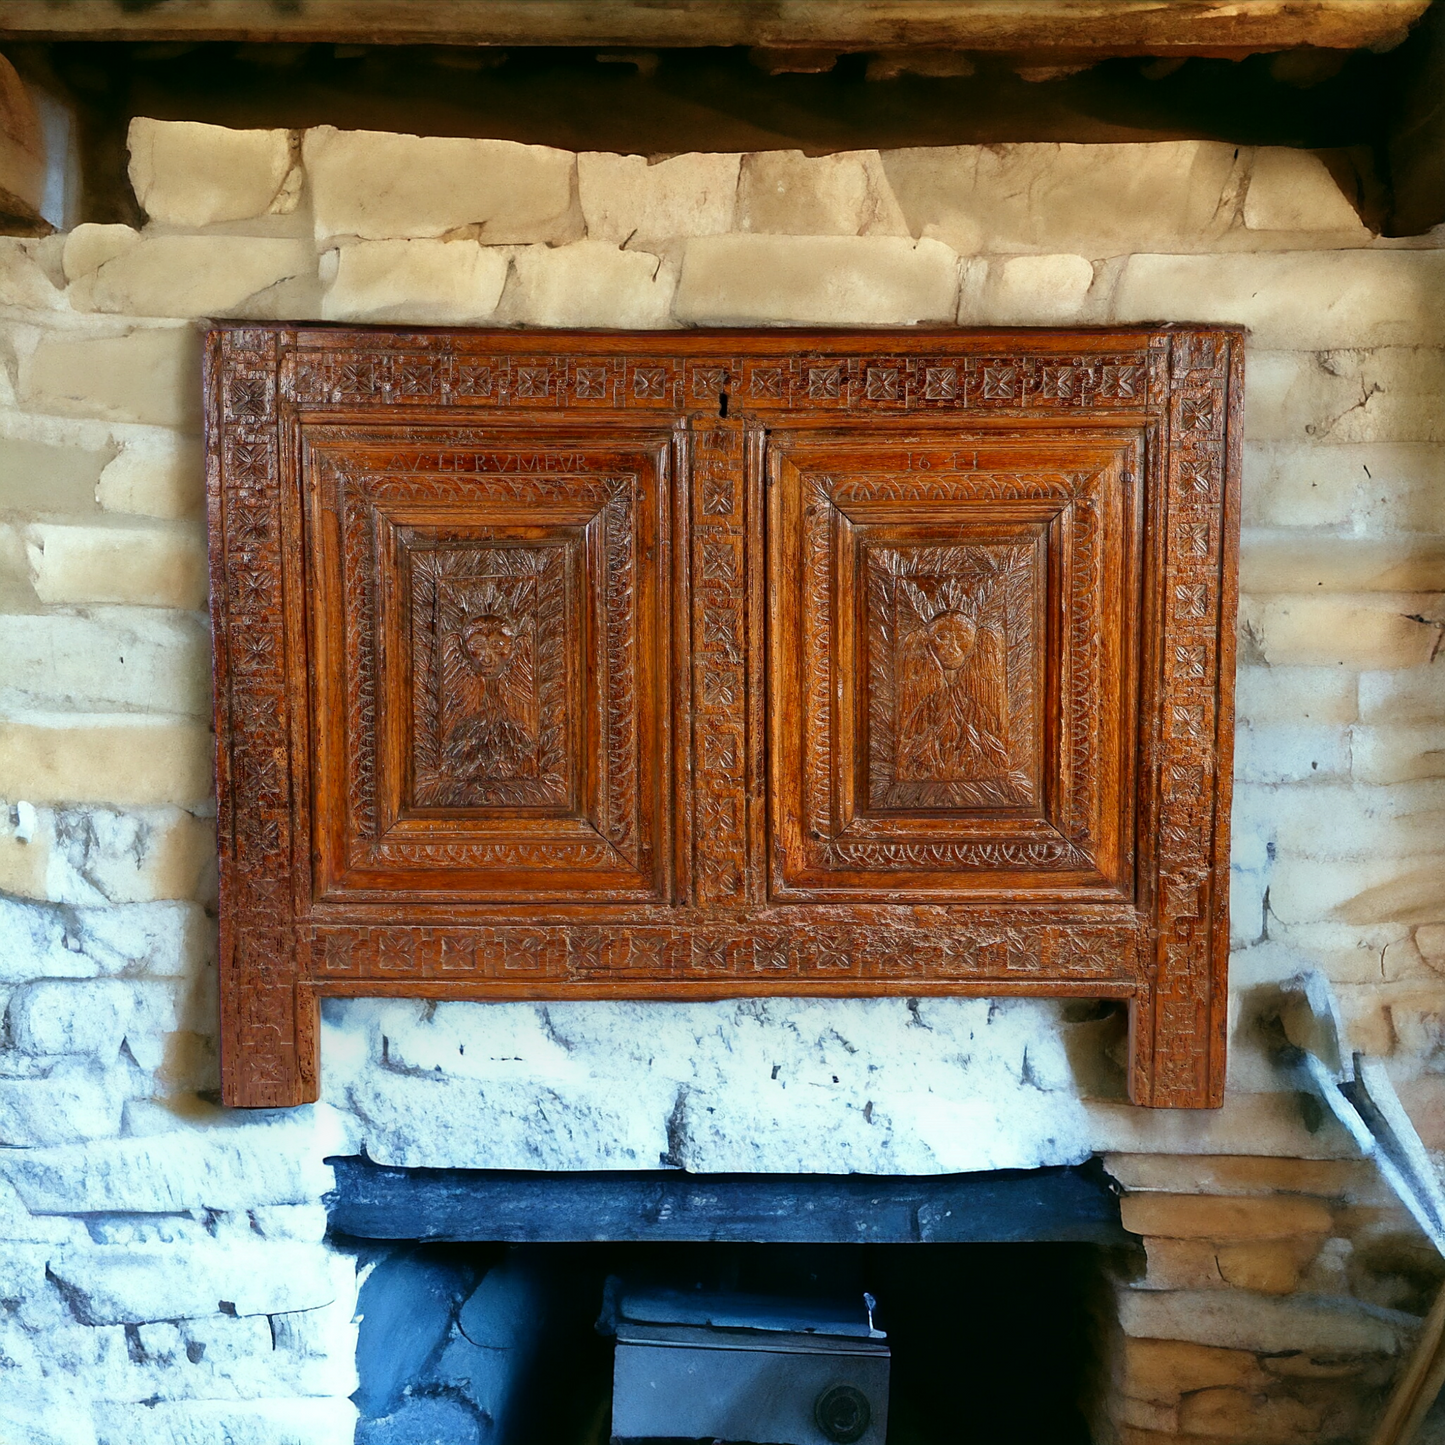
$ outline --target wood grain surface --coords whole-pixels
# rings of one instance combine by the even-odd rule
[[[1186,327],[1087,331],[516,333],[235,326],[211,332],[207,352],[208,460],[221,855],[222,1088],[228,1104],[274,1107],[317,1097],[316,1004],[320,993],[486,999],[1025,994],[1123,998],[1131,1005],[1131,1098],[1154,1107],[1214,1107],[1222,1100],[1242,341],[1237,331]]]

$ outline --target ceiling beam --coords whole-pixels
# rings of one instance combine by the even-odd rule
[[[1386,48],[1399,42],[1430,0],[149,0],[5,0],[0,9],[0,40],[220,41],[519,46],[583,46],[829,48],[840,50],[921,47],[1010,52],[1068,52],[1096,58],[1125,55],[1232,57],[1306,46],[1331,49]]]

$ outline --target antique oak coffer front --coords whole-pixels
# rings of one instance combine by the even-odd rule
[[[1217,1106],[1224,1081],[1226,901],[1242,338],[1233,330],[582,333],[444,332],[245,326],[212,332],[208,350],[209,503],[216,655],[224,1096],[231,1104],[276,1107],[317,1097],[317,996],[396,994],[467,999],[710,998],[737,995],[1053,994],[1129,1001],[1132,1099],[1156,1107]]]

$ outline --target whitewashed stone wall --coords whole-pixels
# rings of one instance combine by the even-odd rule
[[[143,231],[93,225],[41,241],[0,240],[0,1242],[0,1443],[77,1445],[329,1442],[351,1438],[353,1271],[323,1243],[326,1155],[359,1149],[396,1164],[925,1172],[1069,1162],[1105,1151],[1141,1195],[1314,1193],[1293,1252],[1235,1210],[1139,1213],[1156,1249],[1120,1309],[1126,1333],[1247,1356],[1192,1432],[1242,1440],[1264,1368],[1251,1353],[1300,1347],[1390,1359],[1409,1333],[1408,1296],[1379,1244],[1409,1231],[1355,1174],[1297,1186],[1291,1174],[1149,1173],[1142,1156],[1348,1157],[1334,1128],[1307,1131],[1296,1098],[1267,1062],[1251,999],[1271,982],[1316,965],[1336,982],[1356,1045],[1384,1057],[1431,1145],[1445,1149],[1445,693],[1436,661],[1445,627],[1445,250],[1372,239],[1313,156],[1215,145],[1011,146],[843,155],[582,156],[508,143],[310,131],[305,136],[136,121],[131,179],[151,221]],[[213,850],[197,327],[199,316],[648,328],[722,324],[1101,323],[1163,318],[1250,324],[1234,908],[1236,1028],[1228,1105],[1217,1114],[1151,1113],[1123,1106],[1118,1022],[1052,1003],[947,1000],[636,1005],[327,1004],[322,1042],[326,1104],[276,1115],[229,1115],[214,1106]],[[1156,1382],[1123,1415],[1159,1441],[1181,1418]],[[1335,1427],[1288,1396],[1286,1441]]]

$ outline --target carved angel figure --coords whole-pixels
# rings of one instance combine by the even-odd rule
[[[899,578],[899,633],[896,666],[898,720],[897,769],[900,780],[940,782],[978,781],[1007,774],[1010,764],[1005,638],[987,619],[980,624],[977,604],[954,579],[927,590],[906,578]]]
[[[524,594],[531,586],[488,581],[469,601],[466,618],[447,641],[445,660],[447,702],[442,744],[449,770],[454,776],[499,781],[537,775],[538,728],[532,620]]]

